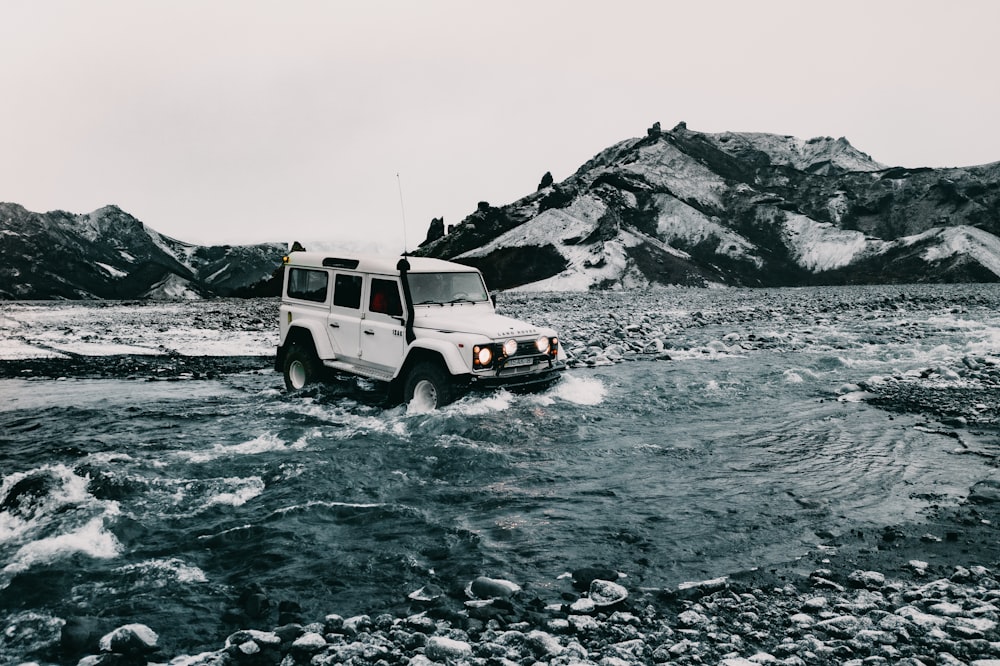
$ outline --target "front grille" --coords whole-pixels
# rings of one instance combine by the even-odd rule
[[[539,353],[536,346],[535,340],[531,340],[527,341],[518,341],[517,356],[530,355],[538,355]]]

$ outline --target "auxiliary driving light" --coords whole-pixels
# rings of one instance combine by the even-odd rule
[[[514,339],[509,339],[503,343],[503,351],[506,356],[511,356],[515,355],[517,351],[518,345],[517,341]]]
[[[475,358],[478,364],[482,366],[489,366],[493,358],[493,353],[490,347],[486,346],[476,346],[474,349]]]
[[[544,354],[548,352],[550,347],[550,339],[546,336],[542,336],[537,339],[535,344],[538,352]]]

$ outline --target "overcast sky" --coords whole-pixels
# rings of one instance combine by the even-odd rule
[[[602,148],[641,134],[656,120],[667,130],[683,119],[693,131],[765,131],[801,137],[842,136],[883,164],[909,166],[965,166],[1000,161],[1000,3],[992,0],[691,1],[410,1],[105,0],[0,0],[0,198],[37,211],[60,209],[84,214],[112,202],[169,237],[200,244],[376,238],[395,252],[403,247],[403,213],[409,249],[421,241],[433,216],[455,225],[483,200],[499,206],[533,192],[546,170],[562,181]]]

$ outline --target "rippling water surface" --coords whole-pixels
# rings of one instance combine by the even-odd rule
[[[431,414],[378,407],[350,382],[302,397],[285,395],[274,372],[248,373],[201,381],[0,380],[0,445],[3,451],[0,530],[0,618],[98,616],[153,626],[169,654],[217,648],[233,628],[222,619],[246,585],[259,584],[273,599],[299,602],[307,620],[337,614],[406,610],[406,595],[429,582],[445,587],[485,574],[545,588],[567,569],[598,563],[624,571],[635,588],[668,586],[799,556],[833,535],[861,524],[884,525],[916,515],[929,502],[961,498],[972,483],[991,474],[980,458],[956,455],[956,440],[918,428],[919,417],[890,414],[844,395],[843,385],[897,367],[995,342],[996,331],[955,318],[934,324],[917,340],[900,345],[870,344],[867,324],[809,327],[811,344],[794,351],[677,354],[673,361],[638,361],[568,372],[561,383],[542,395],[476,394]]]

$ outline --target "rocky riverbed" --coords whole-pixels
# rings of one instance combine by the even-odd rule
[[[813,559],[655,590],[635,588],[613,568],[589,567],[569,572],[558,589],[526,589],[514,582],[483,577],[447,590],[421,588],[410,593],[412,614],[370,614],[348,617],[332,614],[319,618],[300,618],[292,604],[279,609],[262,589],[242,595],[240,612],[262,614],[276,621],[271,627],[260,619],[231,634],[217,650],[194,655],[170,656],[158,652],[155,631],[143,625],[123,626],[98,639],[92,627],[63,627],[62,647],[71,653],[85,647],[100,650],[79,660],[80,665],[163,663],[179,666],[247,664],[382,666],[443,664],[485,666],[538,665],[619,666],[645,664],[722,664],[729,666],[760,664],[880,664],[997,666],[1000,662],[1000,559],[997,552],[1000,484],[986,484],[974,489],[966,506],[934,514],[926,524],[899,527],[877,534],[856,534],[832,544]]]
[[[386,664],[473,664],[485,666],[519,664],[881,664],[1000,664],[1000,474],[973,485],[959,505],[933,501],[919,521],[886,521],[890,528],[829,532],[814,553],[790,561],[665,588],[647,588],[627,576],[628,562],[569,563],[567,576],[545,585],[485,578],[455,581],[450,588],[409,589],[389,613],[373,608],[368,615],[307,617],[281,590],[246,585],[225,615],[239,630],[219,640],[218,649],[195,655],[170,654],[158,645],[156,627],[135,616],[135,624],[116,627],[96,616],[55,623],[27,612],[7,627],[1,640],[8,648],[23,643],[52,645],[36,663],[85,664]],[[979,443],[973,452],[996,470],[1000,446],[997,427],[1000,409],[1000,290],[987,286],[986,285],[707,292],[695,290],[600,294],[500,294],[501,311],[558,328],[572,368],[595,368],[622,363],[706,359],[812,350],[830,364],[850,363],[852,358],[879,356],[879,369],[831,392],[830,399],[862,400],[891,414],[916,414],[925,419],[924,428],[962,446],[971,432]],[[39,381],[64,377],[116,378],[137,381],[195,381],[237,372],[270,373],[277,302],[262,300],[183,304],[12,304],[3,310],[0,377]],[[958,331],[969,336],[960,347],[939,340]]]
[[[904,287],[880,286],[828,289],[727,290],[719,292],[683,288],[632,292],[595,292],[564,294],[499,293],[498,304],[501,313],[557,328],[572,367],[592,367],[639,360],[667,361],[671,359],[812,349],[843,350],[931,344],[936,334],[970,320],[1000,325],[1000,289],[993,285],[921,285]],[[277,341],[276,322],[278,303],[275,299],[216,300],[201,304],[129,303],[8,304],[0,322],[0,377],[129,377],[147,379],[200,379],[243,370],[270,370],[270,358]],[[889,410],[922,413],[962,426],[1000,424],[1000,340],[977,353],[953,353],[926,365],[904,360],[885,374],[866,378],[855,387],[867,393],[865,399]]]

